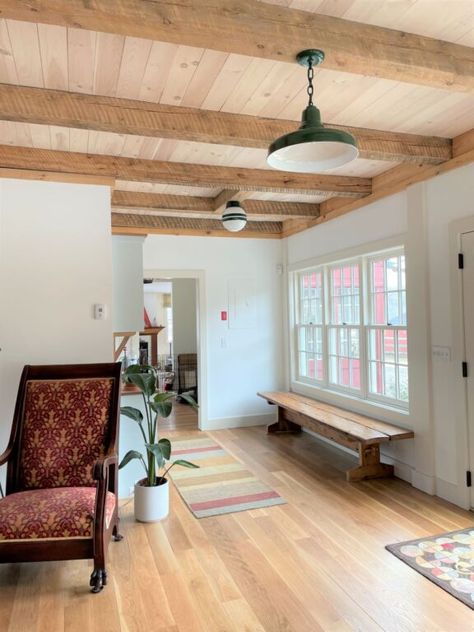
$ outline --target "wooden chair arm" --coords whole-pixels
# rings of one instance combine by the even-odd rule
[[[94,480],[98,481],[105,480],[108,474],[108,468],[112,465],[117,465],[118,461],[117,454],[114,452],[99,458],[94,465],[93,472],[93,476]]]
[[[13,445],[9,445],[6,449],[0,456],[0,466],[3,465],[8,462],[9,459],[13,449]]]

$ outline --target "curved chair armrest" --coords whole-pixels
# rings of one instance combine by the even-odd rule
[[[93,478],[98,481],[103,480],[107,478],[108,470],[109,467],[114,464],[116,465],[118,462],[117,453],[112,452],[102,457],[100,457],[95,463],[93,470]]]
[[[13,449],[13,445],[9,445],[5,450],[0,456],[0,466],[8,462],[9,459]]]

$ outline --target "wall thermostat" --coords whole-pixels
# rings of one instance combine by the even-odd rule
[[[95,304],[94,307],[94,319],[99,320],[105,320],[106,316],[106,305],[102,304]]]

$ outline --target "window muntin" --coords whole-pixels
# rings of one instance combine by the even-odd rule
[[[384,402],[401,407],[408,407],[408,373],[405,259],[402,249],[357,258],[323,266],[297,273],[296,320],[296,358],[297,376],[304,381],[339,391],[346,391],[362,399]]]

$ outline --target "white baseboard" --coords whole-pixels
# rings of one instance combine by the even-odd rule
[[[208,430],[215,430],[233,428],[256,426],[267,425],[273,423],[275,420],[275,413],[268,414],[246,415],[233,417],[210,419],[207,420],[201,424],[201,430],[205,431]]]
[[[458,506],[468,510],[470,509],[470,502],[468,488],[461,487],[442,479],[436,478],[436,495]]]
[[[436,488],[435,481],[434,477],[423,473],[418,471],[414,469],[412,475],[412,480],[411,482],[414,487],[430,495],[436,495]]]

